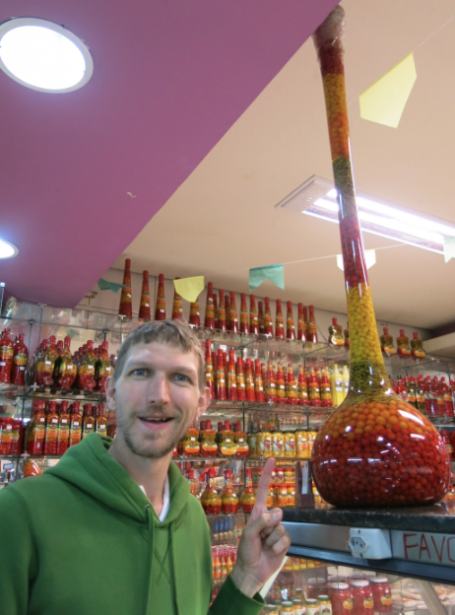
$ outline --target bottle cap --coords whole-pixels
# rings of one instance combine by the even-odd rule
[[[369,585],[369,581],[365,579],[356,579],[351,581],[351,585],[354,587],[366,587]]]
[[[333,582],[335,583],[330,583],[330,588],[333,589],[340,590],[344,590],[348,589],[348,584],[344,582]]]
[[[376,577],[372,577],[368,580],[373,583],[387,583],[388,581],[387,577],[383,576],[374,576]]]

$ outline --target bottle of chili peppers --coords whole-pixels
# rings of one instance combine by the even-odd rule
[[[413,337],[411,340],[411,349],[412,357],[416,359],[421,359],[425,357],[426,355],[424,348],[423,350],[423,346],[422,339],[421,341],[418,337],[418,333],[417,332],[413,332]]]
[[[172,313],[172,320],[182,320],[183,318],[182,300],[181,297],[174,288],[174,295]],[[177,280],[182,279],[179,277],[174,278]]]
[[[235,294],[232,290],[230,293],[229,310],[229,317],[228,330],[237,333],[239,330],[239,325],[236,307],[235,300]]]
[[[307,328],[306,322],[304,316],[304,309],[302,303],[298,303],[298,316],[297,339],[304,342],[305,342],[307,338],[306,331],[306,326]]]
[[[63,399],[59,415],[58,432],[57,455],[63,455],[67,450],[69,445],[70,429],[70,416],[68,410],[68,401]]]
[[[215,330],[215,311],[213,291],[213,283],[208,281],[208,286],[206,304],[206,309],[204,323],[204,328],[210,330]]]
[[[78,378],[79,386],[81,390],[93,391],[96,385],[95,376],[95,369],[97,360],[93,350],[93,341],[89,340],[86,345],[87,349],[82,359],[78,368]]]
[[[95,365],[95,371],[96,389],[101,391],[105,391],[105,386],[107,378],[112,375],[114,370],[110,362],[108,351],[108,341],[103,341],[100,346],[99,351],[98,358]]]
[[[200,329],[200,316],[199,305],[198,301],[194,301],[196,302],[191,302],[190,307],[190,311],[189,324],[196,328]]]
[[[11,383],[20,386],[25,386],[25,375],[27,366],[28,354],[28,350],[24,342],[24,335],[19,333],[18,342],[15,344],[12,365],[11,376]]]
[[[397,339],[397,353],[400,358],[405,358],[411,356],[411,349],[409,343],[409,338],[405,334],[404,329],[400,329],[400,335]]]
[[[296,340],[296,334],[294,321],[293,316],[292,302],[287,300],[287,311],[286,334],[286,338],[292,340]]]
[[[239,500],[233,488],[232,474],[232,470],[226,469],[224,471],[224,475],[225,485],[221,497],[222,502],[221,511],[226,514],[235,514],[238,512],[239,504]]]
[[[277,298],[276,303],[276,324],[275,333],[276,337],[280,339],[285,339],[284,322],[282,311],[281,300]]]
[[[265,318],[263,308],[263,302],[259,300],[258,305],[258,322],[259,334],[265,334]]]
[[[95,419],[93,415],[93,407],[91,403],[86,403],[84,406],[83,413],[82,436],[83,439],[90,434],[95,432]]]
[[[224,356],[223,352],[220,348],[218,351],[217,363],[216,376],[216,398],[219,400],[226,400],[226,381],[224,361]]]
[[[10,329],[5,329],[0,336],[0,382],[7,383],[11,383],[11,372],[14,352],[13,343],[9,336],[10,332]]]
[[[382,353],[386,356],[391,356],[395,354],[395,349],[393,341],[393,336],[389,335],[388,328],[384,326],[383,330],[383,334],[380,338],[381,347]]]
[[[81,441],[82,437],[82,415],[80,409],[80,401],[75,401],[72,406],[70,416],[70,442],[69,446],[73,446],[77,444]]]
[[[255,402],[256,400],[255,394],[254,377],[253,375],[251,359],[247,357],[246,362],[245,378],[246,400],[248,402]]]
[[[121,291],[121,295],[119,309],[119,316],[123,316],[125,320],[132,320],[132,302],[131,279],[131,273],[130,269],[131,265],[131,260],[126,258],[123,280],[123,287]]]
[[[201,497],[201,503],[203,508],[206,515],[213,514],[220,514],[221,510],[222,501],[220,496],[216,490],[214,484],[213,479],[210,478],[210,474],[207,470],[206,477],[206,487]]]
[[[341,325],[337,324],[337,318],[332,318],[332,325],[329,326],[329,337],[328,341],[331,346],[338,347],[344,346],[345,344],[344,338]]]
[[[253,509],[256,500],[256,496],[253,489],[251,469],[247,468],[245,475],[245,488],[241,496],[240,500],[240,504],[244,513],[251,513]]]
[[[227,327],[226,314],[224,296],[224,291],[219,289],[218,317],[218,329],[222,332],[227,331]]]
[[[243,365],[243,360],[238,356],[236,367],[236,373],[237,395],[237,401],[246,401],[246,390]]]
[[[103,403],[98,405],[96,416],[95,425],[95,431],[102,436],[107,436],[107,419]]]
[[[270,302],[268,297],[265,297],[264,301],[265,301],[264,327],[264,332],[266,336],[273,337],[273,327],[271,311],[270,306]]]
[[[258,314],[256,306],[255,297],[254,295],[250,295],[250,317],[249,332],[253,335],[259,335],[259,325]]]
[[[32,417],[27,439],[27,453],[34,455],[44,455],[44,445],[46,424],[45,405],[44,400],[34,400],[32,407]]]
[[[44,455],[57,455],[57,449],[59,426],[59,418],[57,414],[57,406],[56,401],[50,401],[48,405],[48,414],[46,420],[45,440],[44,449]]]
[[[295,378],[291,362],[289,363],[288,368],[286,384],[286,404],[297,405],[297,383],[295,382]]]
[[[314,312],[314,306],[310,304],[309,309],[309,318],[307,326],[307,341],[314,343],[318,343],[317,328]]]
[[[248,310],[246,302],[246,294],[241,292],[241,300],[240,323],[240,331],[242,334],[249,335],[249,321]]]
[[[235,352],[232,347],[229,352],[228,376],[227,379],[227,399],[231,401],[237,401],[237,390],[236,373],[235,356]]]

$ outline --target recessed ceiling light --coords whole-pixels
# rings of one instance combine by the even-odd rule
[[[393,204],[358,191],[356,200],[361,227],[363,231],[388,238],[410,245],[443,254],[445,240],[451,237],[455,237],[455,226],[442,220],[431,217],[423,216],[411,210],[406,210]],[[296,211],[332,222],[339,223],[338,214],[337,191],[333,186],[333,182],[317,176],[313,176],[276,206]]]
[[[17,255],[19,251],[17,247],[13,244],[5,240],[1,239],[0,240],[0,259],[4,259],[11,258]]]
[[[45,20],[32,18],[19,18],[11,20],[0,25],[0,68],[14,80],[31,89],[51,93],[63,93],[73,91],[82,87],[89,81],[93,72],[93,60],[87,47],[78,37],[61,26]]]

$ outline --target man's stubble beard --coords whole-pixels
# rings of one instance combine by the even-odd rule
[[[117,429],[122,435],[126,444],[133,454],[142,457],[152,459],[158,459],[166,456],[173,451],[175,446],[181,441],[186,434],[195,416],[195,412],[188,414],[186,421],[184,415],[180,421],[179,429],[175,433],[171,441],[167,442],[163,442],[161,448],[147,446],[147,441],[151,444],[155,443],[160,437],[160,435],[151,433],[147,436],[141,438],[139,443],[139,435],[136,439],[132,432],[134,423],[141,419],[127,417],[126,419],[122,416],[117,416]]]

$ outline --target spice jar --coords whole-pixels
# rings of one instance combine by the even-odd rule
[[[308,459],[309,457],[308,453],[307,436],[307,432],[302,430],[298,430],[295,435],[296,441],[296,453],[297,459]]]
[[[220,514],[221,510],[222,501],[220,496],[217,492],[214,485],[213,481],[210,477],[209,471],[206,475],[206,487],[204,492],[201,497],[201,503],[203,508],[206,515],[211,514]]]
[[[317,599],[315,599],[307,598],[305,602],[305,607],[306,615],[319,615],[319,608]]]
[[[352,615],[353,611],[353,603],[352,594],[347,583],[341,582],[330,583],[329,590],[329,595],[331,603],[333,615]]]
[[[295,615],[295,613],[294,606],[292,601],[282,601],[281,606],[280,615]]]
[[[391,589],[386,576],[379,576],[377,577],[371,577],[370,580],[372,592],[373,593],[374,611],[381,613],[388,613],[392,612],[392,602]]]
[[[279,431],[275,431],[271,434],[272,450],[272,454],[275,459],[277,459],[285,457],[285,441],[283,432]]]
[[[304,615],[305,613],[305,605],[304,601],[300,598],[294,598],[292,602],[293,602],[294,610],[294,615]]]
[[[271,604],[267,604],[266,607],[265,613],[268,615],[279,615],[279,610],[277,605]]]
[[[374,611],[373,593],[368,580],[353,580],[351,584],[351,588],[353,600],[354,613],[357,615],[372,615]]]
[[[284,455],[286,458],[290,458],[294,459],[296,456],[295,433],[290,431],[286,431],[288,432],[284,432]]]

